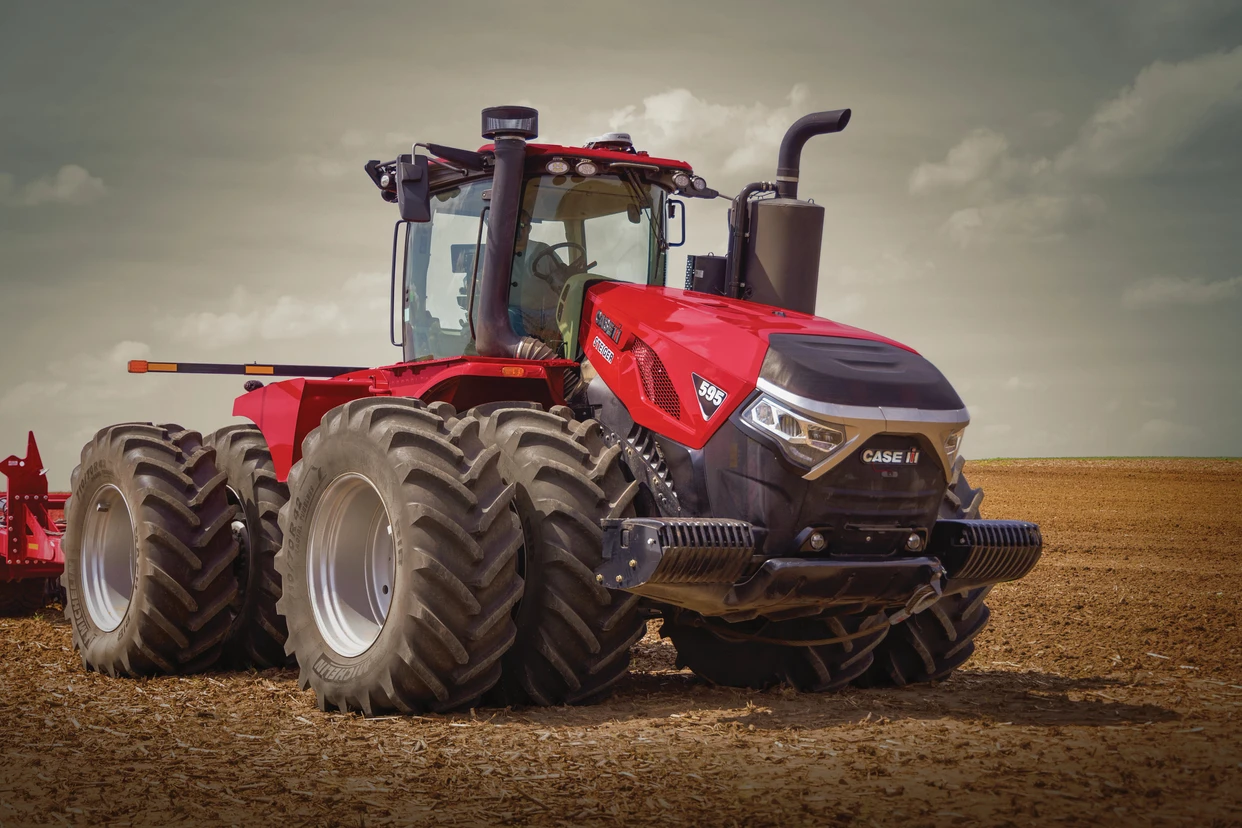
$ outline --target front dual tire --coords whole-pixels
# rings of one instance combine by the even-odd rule
[[[458,416],[450,406],[397,398],[358,400],[331,411],[303,443],[303,456],[289,476],[289,502],[280,514],[284,545],[275,560],[284,584],[279,607],[289,626],[289,652],[298,658],[301,686],[314,688],[321,707],[372,713],[460,709],[485,697],[488,703],[549,705],[586,701],[603,695],[627,672],[630,647],[645,629],[633,596],[605,590],[592,571],[602,556],[601,518],[631,515],[638,485],[626,479],[618,461],[619,449],[608,445],[597,422],[575,423],[568,409],[545,411],[523,404],[497,404]]]
[[[374,713],[452,710],[474,704],[500,680],[501,660],[517,635],[511,612],[524,590],[517,563],[523,535],[514,506],[514,487],[504,481],[499,470],[500,450],[483,442],[477,418],[455,416],[450,407],[401,398],[367,398],[332,409],[303,442],[303,456],[289,474],[289,501],[279,513],[284,542],[275,562],[284,586],[277,606],[288,624],[288,652],[298,659],[301,687],[313,689],[321,708]]]

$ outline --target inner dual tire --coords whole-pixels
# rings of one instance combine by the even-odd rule
[[[604,561],[602,519],[632,517],[639,484],[626,478],[620,463],[621,447],[608,445],[596,420],[575,421],[571,410],[563,405],[546,412],[534,404],[500,403],[476,409],[485,442],[501,450],[501,472],[516,488],[516,502],[522,525],[525,593],[516,613],[517,639],[505,657],[502,678],[488,700],[500,705],[554,705],[597,700],[628,672],[631,646],[645,633],[645,622],[637,613],[638,596],[604,588],[593,571]]]
[[[82,450],[81,463],[72,474],[72,494],[66,505],[65,564],[66,617],[71,621],[75,646],[87,668],[117,676],[194,672],[216,663],[229,632],[238,586],[232,566],[239,550],[229,528],[234,512],[227,499],[224,475],[214,465],[214,451],[204,445],[199,434],[174,425],[131,423],[104,428]]]
[[[500,450],[481,439],[478,419],[454,416],[451,407],[402,398],[366,398],[335,407],[304,440],[302,457],[288,475],[289,499],[278,515],[284,542],[274,561],[283,583],[278,607],[288,625],[287,652],[298,660],[301,687],[314,689],[320,708],[364,713],[442,711],[473,705],[499,680],[502,657],[514,642],[516,630],[511,613],[524,588],[517,568],[523,533],[513,506],[515,487],[503,481],[499,468]]]
[[[281,581],[275,566],[275,556],[283,542],[278,520],[279,511],[288,500],[288,486],[277,479],[270,451],[262,432],[254,425],[242,424],[225,427],[206,437],[203,443],[216,449],[216,467],[226,475],[227,500],[237,510],[229,526],[240,550],[232,566],[240,590],[231,612],[233,617],[220,662],[235,667],[254,667],[260,669],[289,666],[293,660],[285,653],[287,630],[284,619],[276,609],[281,593]]]
[[[873,652],[890,630],[885,614],[815,617],[775,621],[761,619],[733,624],[704,618],[693,612],[679,611],[665,617],[660,636],[670,638],[677,651],[677,666],[690,668],[696,675],[715,685],[762,689],[784,684],[804,692],[825,692],[843,688],[863,675],[873,664]]]

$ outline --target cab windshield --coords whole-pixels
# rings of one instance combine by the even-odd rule
[[[665,192],[635,176],[540,175],[525,181],[516,239],[509,300],[509,320],[517,335],[537,337],[558,350],[562,345],[561,323],[576,322],[581,310],[580,284],[596,278],[644,284],[663,283],[664,255],[660,231]],[[476,353],[466,310],[472,307],[477,320],[478,300],[472,297],[472,279],[482,277],[483,261],[475,267],[476,248],[484,258],[491,180],[480,180],[431,196],[432,221],[410,225],[406,254],[405,297],[406,359],[445,357]],[[568,299],[567,320],[557,319],[557,308],[563,293]]]

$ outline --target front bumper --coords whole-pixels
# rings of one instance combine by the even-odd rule
[[[1037,525],[1019,521],[987,520],[937,520],[924,553],[918,557],[871,559],[783,557],[756,560],[755,528],[743,521],[709,518],[636,518],[604,521],[604,562],[596,570],[597,579],[606,587],[624,590],[706,615],[738,621],[761,616],[831,609],[880,607],[896,609],[894,622],[926,609],[942,595],[1021,578],[1031,570],[1042,553],[1042,539]]]

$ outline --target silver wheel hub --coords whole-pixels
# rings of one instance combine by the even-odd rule
[[[117,487],[110,484],[102,487],[95,493],[85,519],[81,552],[81,579],[87,612],[92,622],[103,632],[111,632],[120,625],[128,610],[137,578],[137,555],[132,520],[127,502]]]
[[[307,553],[307,579],[315,623],[326,644],[340,656],[353,657],[363,654],[378,638],[389,612],[395,575],[394,545],[388,512],[374,484],[362,475],[350,472],[334,479],[320,497],[310,517]]]

